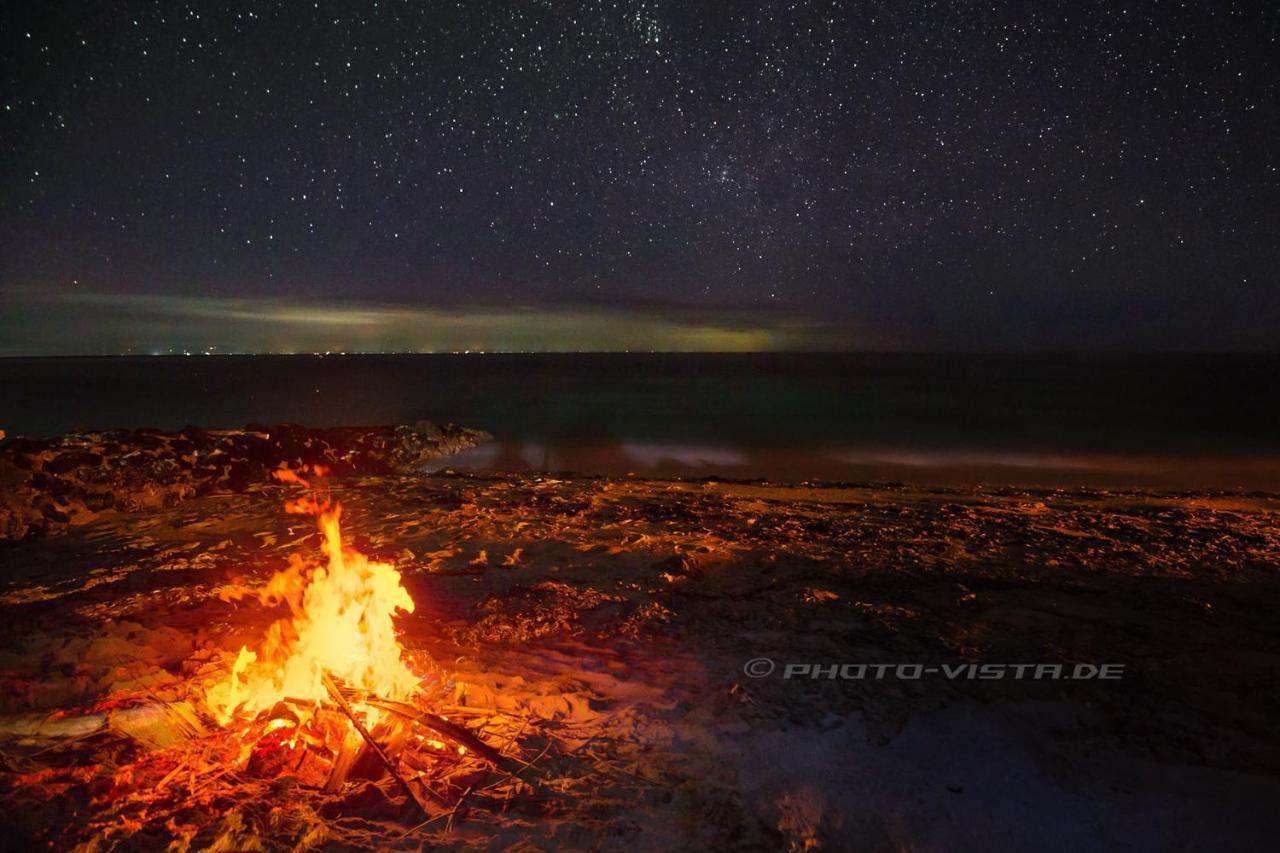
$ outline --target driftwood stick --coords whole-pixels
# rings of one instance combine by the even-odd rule
[[[472,791],[474,786],[469,786],[461,795],[458,800],[448,814],[446,822],[446,832],[451,832],[453,821],[459,810],[463,805],[467,797]]]
[[[463,726],[453,723],[435,714],[421,711],[413,706],[398,702],[370,697],[365,700],[366,704],[402,716],[439,734],[467,748],[486,760],[495,767],[511,774],[523,768],[519,763],[505,756]]]
[[[352,730],[344,733],[333,762],[329,776],[325,782],[324,789],[327,793],[335,793],[341,790],[353,768],[360,752],[361,745],[366,743],[362,736]]]
[[[376,756],[424,816],[429,816],[427,808],[407,781],[399,772],[393,763],[356,715],[327,671],[322,670],[321,675],[324,686],[334,701],[348,718]]]

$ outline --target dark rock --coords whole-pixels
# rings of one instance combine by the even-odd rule
[[[463,450],[490,439],[487,433],[455,426],[420,422],[412,426],[309,429],[298,425],[252,426],[242,430],[205,430],[190,426],[175,434],[153,429],[77,433],[49,440],[15,438],[0,447],[0,540],[56,533],[106,510],[137,511],[172,506],[192,496],[242,491],[271,481],[271,472],[282,466],[322,465],[335,477],[411,473],[433,459]]]
[[[99,454],[89,450],[74,450],[57,455],[43,465],[43,471],[53,474],[64,474],[77,468],[101,466],[103,460]]]

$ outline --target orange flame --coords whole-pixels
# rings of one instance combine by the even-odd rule
[[[402,649],[394,633],[392,616],[397,610],[412,612],[415,606],[394,566],[368,560],[363,554],[342,544],[340,527],[341,505],[326,498],[308,496],[286,503],[286,512],[315,515],[323,538],[321,547],[324,563],[294,553],[288,565],[255,594],[265,605],[287,604],[291,615],[272,624],[257,653],[243,646],[228,678],[208,690],[206,700],[220,722],[226,725],[236,713],[257,714],[284,698],[314,700],[328,699],[321,675],[326,671],[352,688],[369,690],[387,698],[404,699],[414,692],[419,682],[403,661]],[[281,482],[311,486],[294,471],[282,469],[274,473]],[[327,473],[318,466],[312,469],[319,477]]]

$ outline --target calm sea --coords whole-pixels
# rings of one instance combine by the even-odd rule
[[[291,356],[0,359],[0,427],[10,435],[50,436],[75,429],[153,426],[172,430],[190,424],[214,428],[286,421],[321,426],[449,421],[487,429],[498,439],[456,463],[485,468],[794,479],[1235,487],[1280,490],[1280,355],[1134,355],[700,354],[483,355]]]

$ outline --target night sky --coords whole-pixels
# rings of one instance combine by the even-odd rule
[[[0,108],[0,354],[91,352],[525,349],[1274,349],[1280,339],[1279,5],[1264,3],[1041,2],[998,4],[803,2],[165,3],[5,3]]]

